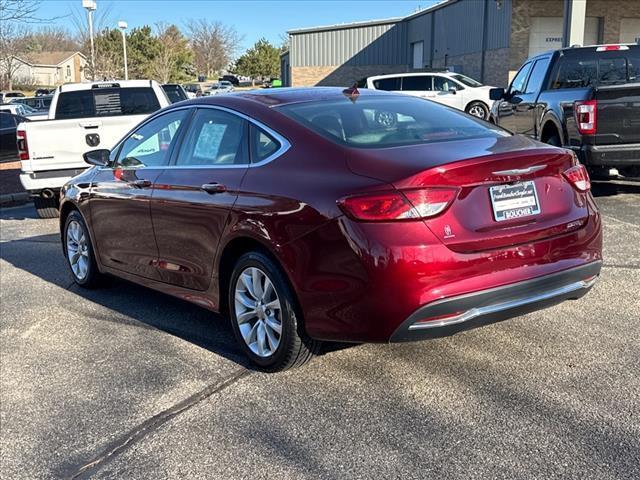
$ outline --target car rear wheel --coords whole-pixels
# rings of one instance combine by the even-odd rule
[[[302,317],[292,290],[280,269],[270,258],[260,252],[252,252],[242,255],[237,261],[232,274],[228,293],[229,309],[234,333],[242,349],[252,362],[267,371],[279,371],[300,366],[310,360],[319,347],[319,343],[309,338],[304,331],[301,321]]]
[[[101,276],[96,264],[94,251],[86,225],[81,215],[78,211],[72,211],[66,219],[64,230],[64,248],[68,264],[75,282],[79,285],[86,288],[92,288],[98,285]]]
[[[488,120],[489,112],[488,107],[481,102],[476,101],[469,104],[466,109],[466,113],[477,117],[484,120]]]
[[[40,218],[56,218],[58,215],[58,200],[54,197],[47,198],[42,196],[38,196],[33,199],[35,208],[37,213]]]

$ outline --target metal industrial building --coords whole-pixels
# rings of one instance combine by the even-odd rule
[[[281,56],[281,68],[283,83],[290,86],[332,85],[345,86],[370,75],[404,72],[445,67],[465,74],[489,84],[504,86],[526,58],[537,53],[574,44],[586,45],[599,43],[638,42],[640,38],[640,0],[447,0],[409,16],[379,20],[292,30],[288,31],[290,49]]]

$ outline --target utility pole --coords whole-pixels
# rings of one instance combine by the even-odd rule
[[[128,27],[128,26],[127,22],[123,21],[119,21],[118,26],[121,31],[122,35],[123,46],[124,60],[124,70],[125,80],[128,80],[128,72],[127,57],[126,38],[125,31]]]
[[[96,4],[96,0],[82,0],[82,6],[87,10],[88,14],[88,20],[90,37],[91,53],[92,78],[95,82],[95,51],[94,46],[93,23],[93,11],[95,11],[97,7]]]

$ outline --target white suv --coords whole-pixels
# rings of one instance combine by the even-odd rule
[[[415,73],[393,74],[368,77],[367,82],[367,88],[403,93],[424,98],[462,110],[481,119],[488,119],[490,108],[493,102],[489,97],[490,86],[486,86],[462,74],[450,72],[426,73]]]

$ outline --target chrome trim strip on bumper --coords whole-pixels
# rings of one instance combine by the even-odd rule
[[[441,320],[427,321],[420,323],[414,323],[407,328],[410,330],[420,330],[443,327],[463,323],[478,317],[507,310],[546,300],[576,291],[591,288],[596,282],[599,275],[594,275],[593,277],[575,282],[538,294],[488,306],[475,308],[466,311],[457,316],[448,318]]]

